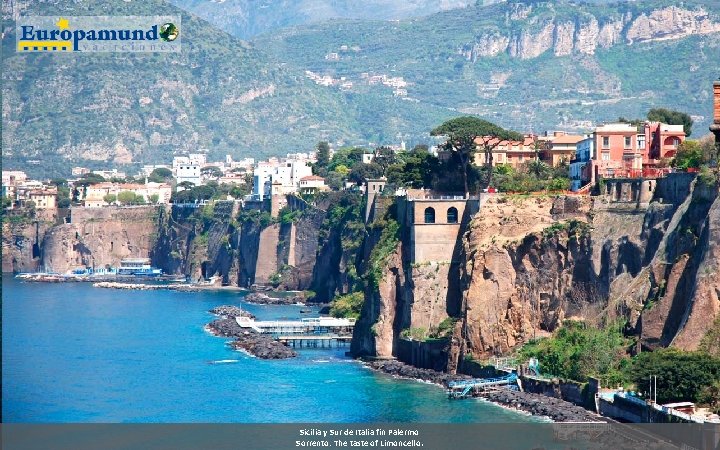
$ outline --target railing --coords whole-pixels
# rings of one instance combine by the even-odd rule
[[[601,177],[605,179],[622,178],[659,178],[664,177],[673,172],[672,168],[664,168],[660,169],[654,168],[647,168],[645,169],[616,169],[612,170],[612,173],[606,173]]]

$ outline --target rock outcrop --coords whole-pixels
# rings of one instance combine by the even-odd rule
[[[549,2],[534,15],[532,5],[525,5],[506,20],[508,26],[505,31],[493,27],[479,33],[473,42],[466,44],[458,51],[473,62],[480,58],[493,57],[505,52],[512,57],[523,59],[535,58],[552,49],[555,56],[563,56],[575,53],[593,55],[597,49],[607,48],[621,44],[629,44],[682,38],[690,35],[720,33],[720,22],[713,19],[707,11],[701,8],[693,9],[671,6],[635,15],[630,11],[600,18],[588,12],[583,12],[574,17],[569,18]],[[512,23],[523,20],[524,27],[513,28]]]
[[[688,350],[696,350],[720,313],[720,227],[720,201],[717,187],[704,185],[688,174],[676,174],[652,184],[639,187],[653,190],[653,202],[645,203],[635,200],[619,200],[614,189],[594,197],[494,197],[485,203],[462,238],[463,252],[457,274],[452,264],[447,268],[412,264],[408,258],[410,241],[404,238],[384,262],[383,275],[376,288],[367,292],[362,314],[356,326],[352,349],[355,355],[405,358],[404,351],[424,352],[422,338],[403,335],[403,331],[428,330],[450,327],[444,352],[449,373],[461,370],[467,357],[477,360],[510,352],[531,339],[549,335],[567,319],[580,320],[599,326],[616,321],[626,322],[626,333],[637,338],[639,348],[651,349],[672,346]],[[414,353],[410,359],[427,362],[429,344],[425,356]],[[403,339],[415,340],[409,351],[407,345],[399,346]],[[458,280],[457,289],[444,280]]]
[[[78,267],[95,267],[118,266],[121,259],[131,257],[147,257],[156,240],[158,218],[163,207],[151,206],[126,208],[71,208],[66,217],[58,217],[56,212],[38,211],[35,218],[27,220],[21,224],[15,225],[8,223],[3,225],[3,271],[16,272],[45,270],[54,272],[63,273]]]

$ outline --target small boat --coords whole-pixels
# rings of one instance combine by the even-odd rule
[[[302,314],[312,313],[312,310],[310,309],[301,309],[300,312]]]

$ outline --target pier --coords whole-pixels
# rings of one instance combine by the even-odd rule
[[[277,340],[291,347],[322,348],[337,348],[351,343],[355,319],[348,319],[327,317],[307,318],[299,320],[281,321],[259,321],[246,317],[236,317],[237,324],[242,328],[251,329],[258,333],[271,335]]]
[[[476,392],[497,389],[503,387],[510,387],[508,388],[518,387],[518,379],[516,373],[512,373],[505,376],[493,378],[477,379],[466,380],[451,382],[448,385],[448,389],[447,393],[450,398],[461,399],[470,396]]]

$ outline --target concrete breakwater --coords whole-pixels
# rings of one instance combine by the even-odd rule
[[[134,290],[142,290],[147,291],[162,290],[191,291],[201,289],[200,286],[189,284],[171,284],[163,285],[155,284],[133,283],[111,282],[99,282],[93,283],[93,287],[113,289]]]
[[[506,407],[530,413],[535,416],[547,417],[555,422],[613,422],[612,420],[593,413],[583,408],[566,401],[542,395],[525,392],[513,391],[506,389],[500,389],[493,391],[489,391],[478,394],[478,397]],[[391,375],[400,377],[420,380],[447,387],[449,382],[472,378],[466,375],[452,375],[430,369],[420,369],[395,360],[375,360],[367,363],[369,368]]]

